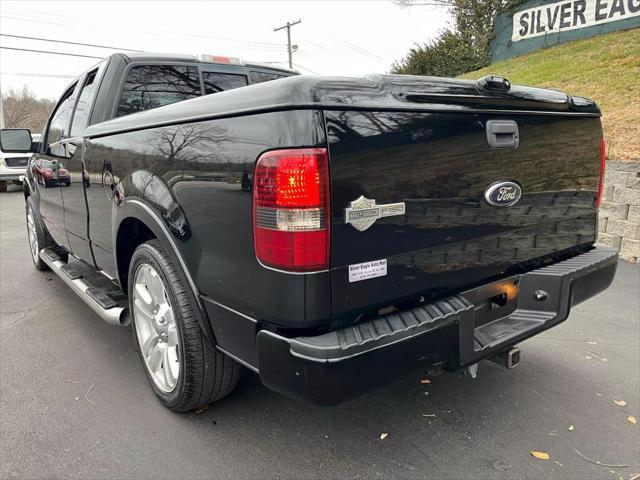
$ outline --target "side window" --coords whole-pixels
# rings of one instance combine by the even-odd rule
[[[58,142],[67,134],[66,129],[73,104],[72,101],[72,95],[77,84],[74,84],[64,93],[59,102],[51,117],[46,141],[48,145]]]
[[[73,116],[70,136],[74,137],[82,133],[86,129],[89,117],[90,108],[94,97],[96,93],[97,83],[96,81],[98,69],[95,69],[86,76]]]
[[[203,81],[204,83],[205,95],[236,88],[248,85],[247,77],[245,75],[202,71]]]
[[[202,95],[197,66],[169,65],[146,65],[132,67],[126,79],[119,102],[116,116],[122,116],[155,108]]]
[[[270,72],[250,71],[250,79],[252,84],[265,82],[274,80],[286,77],[287,75],[278,74],[276,73]]]

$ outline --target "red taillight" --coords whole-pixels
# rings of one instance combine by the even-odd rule
[[[329,257],[329,187],[327,150],[322,148],[311,149],[291,149],[266,152],[257,161],[253,181],[253,206],[254,242],[257,259],[264,265],[288,271],[305,272],[328,269]]]
[[[605,170],[606,158],[606,152],[605,141],[603,137],[600,141],[600,170],[599,183],[596,201],[596,207],[599,207],[601,203],[603,193],[604,181]]]

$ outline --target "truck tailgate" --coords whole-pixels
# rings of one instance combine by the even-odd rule
[[[368,307],[373,310],[458,291],[510,272],[533,267],[547,260],[584,249],[595,241],[597,216],[596,198],[599,186],[601,125],[597,115],[574,114],[512,105],[504,96],[498,109],[460,107],[459,111],[434,110],[330,110],[324,112],[327,129],[330,158],[332,211],[331,280],[333,314],[339,317]],[[362,231],[345,221],[345,209],[364,200],[380,205],[404,202],[404,214],[397,209]],[[489,121],[508,121],[517,123],[519,146],[508,148],[491,146],[486,126]],[[493,206],[484,198],[490,186],[500,181],[513,182],[521,187],[521,199],[512,206]],[[364,262],[365,275],[349,275],[349,267]],[[455,95],[447,102],[456,103]],[[534,106],[536,98],[527,100]]]

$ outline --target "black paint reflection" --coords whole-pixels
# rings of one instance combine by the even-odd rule
[[[251,315],[264,318],[290,318],[293,323],[305,318],[305,279],[301,276],[285,276],[259,266],[254,255],[252,224],[252,177],[255,160],[266,150],[302,145],[314,147],[324,145],[323,129],[318,115],[310,111],[290,111],[163,127],[93,139],[88,142],[85,161],[92,187],[86,190],[90,213],[90,231],[97,264],[114,276],[112,219],[118,215],[119,206],[133,199],[142,201],[159,215],[173,235],[193,278],[202,293]],[[316,299],[323,306],[319,314],[326,318],[331,299]],[[253,294],[250,302],[245,292],[250,290]]]
[[[116,187],[118,200],[124,199],[124,191],[135,192],[142,198],[145,198],[149,203],[159,211],[172,233],[182,240],[186,240],[191,235],[189,225],[182,209],[174,196],[173,191],[164,179],[149,171],[140,170],[133,173],[122,182],[119,182]]]
[[[447,289],[455,290],[503,273],[507,268],[593,242],[595,235],[596,210],[594,205],[598,176],[600,126],[597,118],[576,118],[530,115],[515,116],[520,132],[520,147],[516,149],[495,149],[488,146],[485,127],[487,120],[503,118],[497,115],[462,113],[354,112],[326,112],[331,158],[332,192],[332,264],[340,270],[331,275],[337,311],[347,311],[370,303],[370,298],[393,299],[419,292],[441,293]],[[363,233],[344,223],[343,208],[362,194],[380,204],[405,201],[406,215],[381,219]],[[383,282],[347,284],[346,265],[382,258],[388,259],[389,273]],[[485,189],[498,180],[515,181],[522,186],[524,196],[517,205],[507,208],[492,207],[484,199]]]

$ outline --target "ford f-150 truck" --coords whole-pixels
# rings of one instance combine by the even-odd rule
[[[353,398],[434,363],[450,370],[465,368],[473,375],[479,361],[491,358],[511,368],[519,362],[518,343],[567,319],[571,307],[605,289],[615,276],[617,252],[594,244],[605,157],[599,109],[593,101],[548,90],[513,85],[504,78],[489,76],[476,81],[377,74],[359,78],[306,76],[262,66],[176,56],[116,54],[79,76],[62,95],[39,142],[32,142],[28,130],[2,130],[2,151],[34,152],[24,185],[29,248],[37,270],[51,269],[103,319],[117,325],[133,324],[132,331],[151,388],[167,408],[186,411],[224,397],[236,386],[241,364],[257,373],[267,387],[293,397],[328,406]],[[35,172],[44,165],[50,169],[45,182]]]

